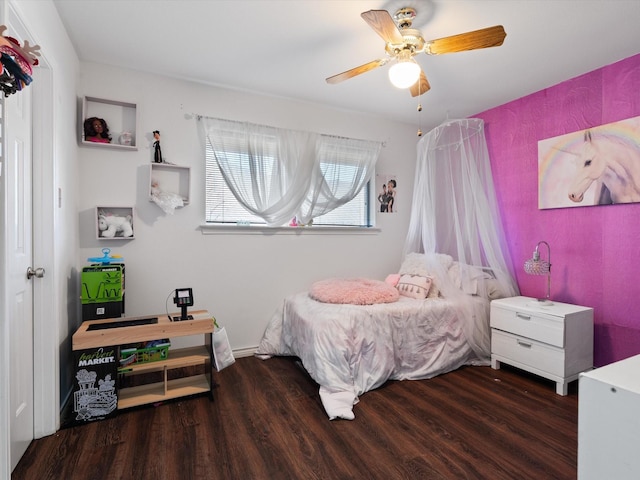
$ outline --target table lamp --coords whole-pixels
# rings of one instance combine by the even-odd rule
[[[546,298],[542,299],[538,299],[538,305],[554,305],[550,300],[550,270],[551,266],[550,259],[550,245],[545,241],[539,241],[533,254],[533,258],[526,260],[524,264],[524,269],[527,274],[534,275],[547,275],[547,291]],[[541,259],[539,248],[542,243],[547,246],[547,261]]]

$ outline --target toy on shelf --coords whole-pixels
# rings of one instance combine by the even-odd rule
[[[167,214],[173,215],[175,209],[184,206],[184,201],[182,197],[175,193],[161,190],[157,180],[152,179],[151,184],[151,200],[155,203]]]
[[[105,120],[97,117],[90,117],[85,120],[83,125],[84,127],[84,132],[85,140],[87,141],[99,143],[110,143],[112,138],[109,133],[109,129]]]
[[[120,231],[122,237],[133,237],[132,216],[130,215],[122,216],[111,214],[100,214],[98,220],[98,226],[101,237],[108,238],[114,238]]]
[[[89,257],[87,260],[94,263],[99,263],[105,265],[113,263],[124,263],[124,258],[118,254],[110,255],[112,249],[108,248],[102,248],[103,257]]]
[[[130,132],[126,131],[120,135],[118,140],[120,145],[127,146],[131,146],[133,141],[133,136]]]
[[[160,133],[158,130],[154,130],[153,132],[154,144],[153,142],[154,152],[154,162],[157,163],[163,163],[162,152],[161,153],[160,140]]]

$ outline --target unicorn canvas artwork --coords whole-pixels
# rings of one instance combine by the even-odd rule
[[[538,142],[539,188],[539,208],[544,209],[640,202],[640,116],[543,140]]]

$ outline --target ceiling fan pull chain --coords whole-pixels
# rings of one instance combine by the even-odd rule
[[[418,126],[417,137],[421,137],[423,133],[421,129],[421,118],[422,106],[420,102],[419,101],[417,108],[418,122]],[[421,89],[421,83],[419,79],[418,81],[418,97],[422,94]]]

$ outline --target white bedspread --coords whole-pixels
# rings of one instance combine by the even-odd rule
[[[330,419],[340,418],[354,419],[353,406],[359,401],[359,395],[380,386],[388,380],[425,379],[454,370],[465,364],[486,364],[486,360],[480,361],[465,339],[462,322],[458,318],[459,309],[455,308],[450,301],[440,298],[418,300],[402,297],[396,303],[369,305],[340,305],[323,303],[312,300],[306,292],[286,298],[282,307],[271,320],[256,353],[263,358],[276,355],[289,355],[299,357],[308,373],[320,386],[320,397]]]

